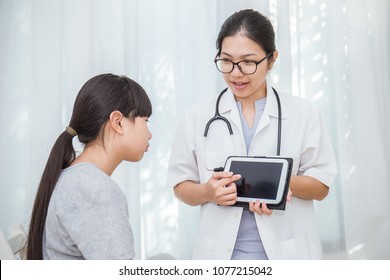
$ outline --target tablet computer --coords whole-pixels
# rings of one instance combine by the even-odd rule
[[[258,200],[262,203],[266,203],[269,209],[275,209],[284,210],[287,196],[292,166],[292,158],[272,157],[255,157],[233,156],[227,159],[224,170],[232,172],[241,175],[241,179],[236,181],[238,198],[235,206],[249,206],[248,202]]]

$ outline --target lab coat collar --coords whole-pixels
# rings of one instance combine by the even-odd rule
[[[259,132],[270,123],[272,117],[273,118],[278,119],[278,106],[276,97],[270,84],[267,82],[267,97],[266,103],[263,114],[258,125],[256,129],[255,136]],[[234,95],[229,88],[221,99],[219,109],[221,115],[230,111],[230,118],[232,122],[237,126],[242,134],[242,127],[239,113]],[[283,110],[283,99],[280,93],[279,97],[281,101],[282,115],[282,119],[287,118],[287,114],[286,110]]]
[[[273,117],[278,118],[278,106],[276,97],[270,84],[267,81],[267,99],[263,115],[267,115]],[[229,87],[227,91],[221,99],[219,109],[221,115],[229,111],[237,111],[238,112],[236,101],[234,97],[234,95],[231,91]],[[281,94],[279,94],[280,100],[281,98],[282,115],[282,119],[288,118],[287,117],[287,113],[283,108],[283,102]]]
[[[230,119],[235,126],[241,131],[241,135],[243,132],[239,113],[234,95],[230,89],[229,87],[228,89],[222,97],[220,101],[219,111],[222,116],[226,113],[230,112],[230,116],[229,114]]]
[[[277,99],[274,93],[272,86],[268,83],[267,84],[267,100],[264,112],[270,116],[276,118],[278,118],[278,106]],[[281,93],[275,88],[279,96],[280,102],[281,103],[282,119],[284,119],[288,118],[287,112],[283,106],[283,97]]]
[[[233,110],[237,107],[236,102],[234,95],[230,89],[229,87],[220,100],[219,111],[221,115],[229,111]]]

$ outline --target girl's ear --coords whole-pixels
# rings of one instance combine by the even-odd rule
[[[269,70],[270,70],[272,69],[275,62],[278,57],[278,51],[276,50],[274,51],[269,63]]]
[[[117,111],[113,111],[110,115],[110,117],[109,121],[110,125],[114,131],[120,134],[123,134],[123,129],[122,124],[123,116],[121,112]]]

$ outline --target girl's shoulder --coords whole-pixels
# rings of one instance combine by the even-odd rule
[[[81,163],[69,167],[63,170],[57,183],[55,190],[62,197],[69,197],[83,199],[86,197],[106,196],[110,197],[114,196],[123,195],[118,185],[106,174],[94,165],[90,163]]]

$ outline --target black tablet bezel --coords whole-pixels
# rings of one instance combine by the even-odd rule
[[[275,209],[284,210],[285,208],[286,201],[291,174],[292,164],[292,159],[284,157],[256,157],[234,156],[230,156],[226,161],[224,171],[230,171],[231,163],[235,161],[238,162],[253,162],[254,164],[259,163],[273,163],[277,162],[282,164],[281,173],[279,180],[277,193],[275,199],[267,199],[259,197],[245,197],[243,196],[239,197],[235,205],[233,206],[248,206],[250,201],[254,201],[258,200],[262,203],[266,203],[269,209]]]

